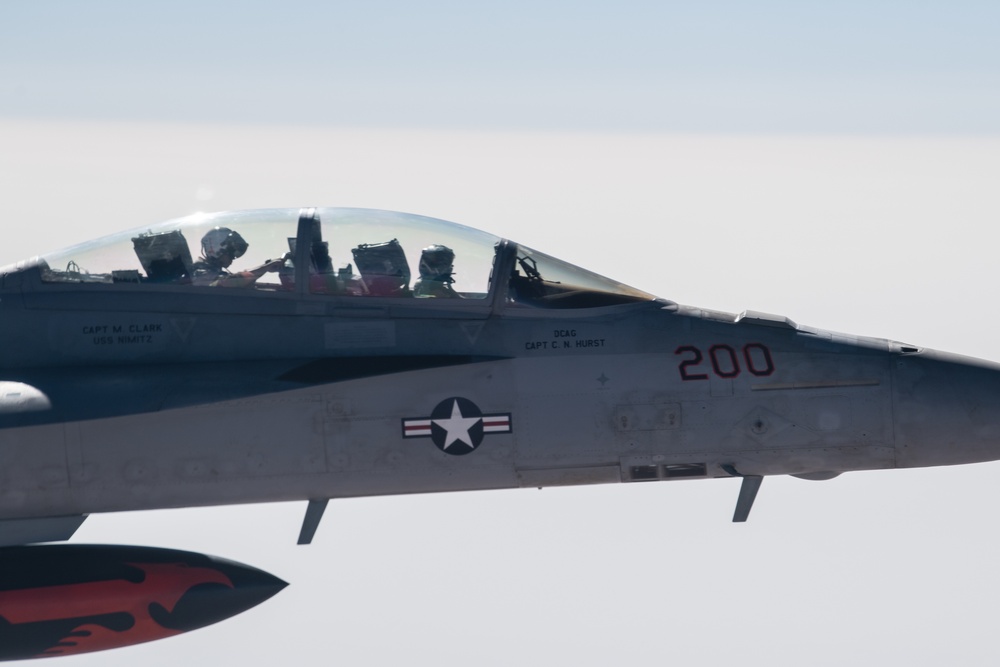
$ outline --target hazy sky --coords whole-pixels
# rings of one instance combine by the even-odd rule
[[[896,339],[997,360],[996,249],[1000,242],[1000,47],[995,37],[1000,5],[970,2],[780,3],[511,3],[487,11],[462,3],[172,3],[152,8],[125,2],[0,2],[0,265],[102,234],[204,210],[284,206],[361,206],[411,211],[486,229],[670,299],[735,313],[747,308],[780,313],[806,325]],[[956,468],[848,474],[826,483],[769,477],[747,525],[731,525],[739,482],[724,480],[397,497],[333,501],[312,547],[294,546],[305,503],[92,516],[75,541],[153,545],[211,553],[263,568],[292,585],[256,610],[202,630],[152,644],[66,660],[71,665],[429,665],[444,667],[671,662],[690,666],[995,665],[1000,549],[995,530],[1000,464]]]
[[[826,483],[768,477],[747,525],[730,524],[739,482],[722,480],[340,500],[332,502],[313,546],[294,545],[306,503],[91,516],[74,541],[135,544],[187,549],[243,561],[289,580],[289,588],[254,610],[206,629],[151,644],[72,659],[74,665],[175,665],[179,662],[366,666],[426,664],[448,667],[565,664],[592,666],[669,659],[685,665],[817,666],[866,665],[996,665],[994,620],[1000,585],[1000,544],[994,531],[1000,464],[847,474]],[[0,121],[4,263],[96,235],[201,210],[323,204],[382,207],[440,216],[507,236],[669,299],[734,312],[749,308],[785,314],[798,322],[996,359],[996,248],[1000,242],[1000,138],[752,137],[433,131],[132,123]]]
[[[1000,4],[986,1],[922,2],[849,0],[835,3],[705,1],[701,2],[540,2],[472,3],[446,0],[346,2],[177,1],[168,3],[136,3],[123,0],[9,0],[0,5],[0,115],[29,117],[339,124],[413,127],[622,131],[944,133],[996,132],[1000,127],[1000,43],[996,38]]]

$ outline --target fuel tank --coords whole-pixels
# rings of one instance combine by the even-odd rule
[[[147,547],[115,545],[33,545],[0,548],[0,661],[69,655],[125,646],[173,636],[229,618],[259,604],[287,586],[285,582],[259,569],[198,553]]]

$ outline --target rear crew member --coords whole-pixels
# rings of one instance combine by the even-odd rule
[[[422,251],[419,266],[419,272],[420,276],[414,285],[413,293],[415,297],[461,298],[460,294],[453,289],[452,285],[455,281],[453,277],[453,265],[455,254],[451,249],[442,245],[437,244],[426,247]]]
[[[233,287],[250,287],[268,271],[278,271],[284,264],[284,259],[270,260],[257,268],[232,274],[228,269],[235,259],[243,256],[248,248],[248,244],[239,233],[225,227],[216,227],[205,234],[201,240],[202,258],[193,265],[192,284],[203,285]]]

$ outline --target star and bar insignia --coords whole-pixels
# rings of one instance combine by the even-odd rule
[[[511,414],[507,413],[490,414],[484,415],[477,405],[468,399],[460,397],[450,397],[437,404],[429,418],[402,419],[402,433],[404,438],[414,438],[429,437],[440,450],[451,455],[465,455],[477,449],[487,434],[510,433],[512,429]]]

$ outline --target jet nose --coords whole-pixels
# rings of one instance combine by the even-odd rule
[[[982,462],[1000,459],[1000,364],[936,351],[923,351],[913,354],[902,354],[894,359],[894,415],[897,467],[918,467]]]

